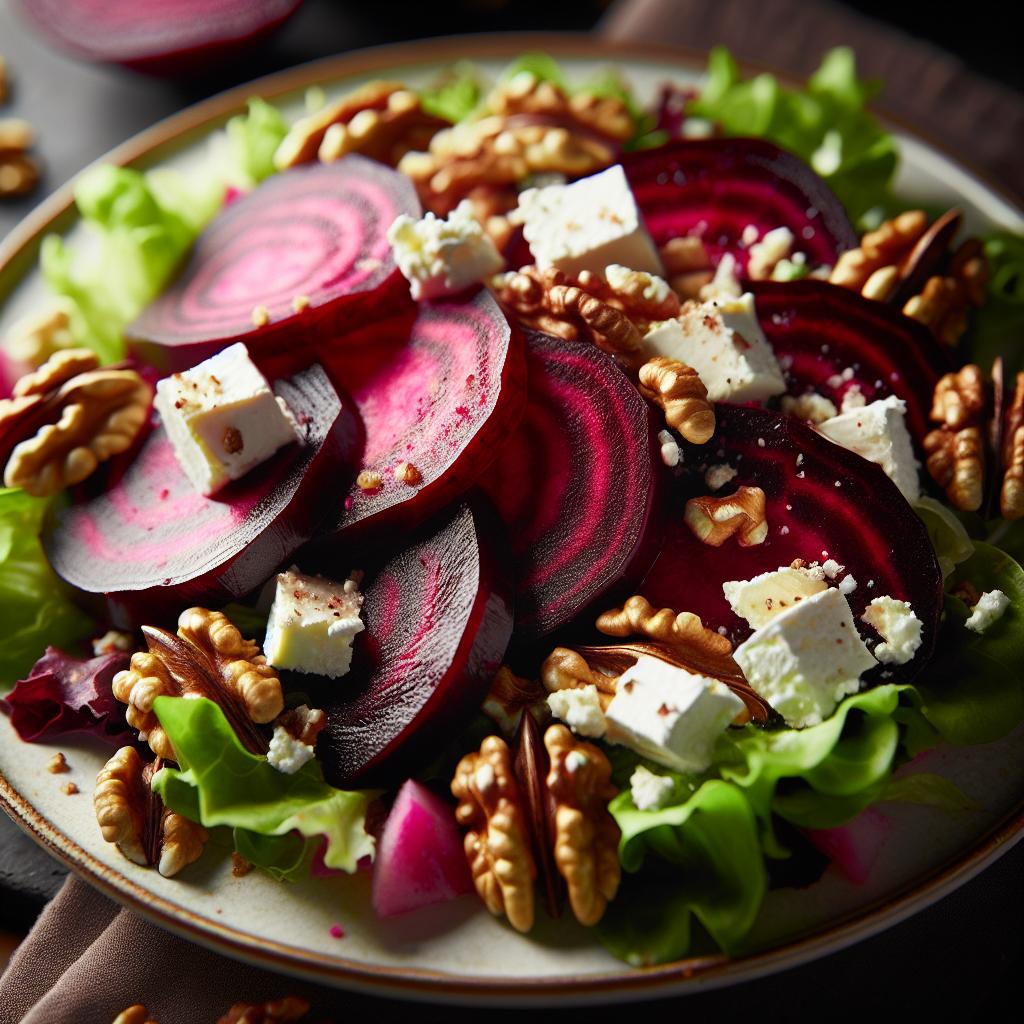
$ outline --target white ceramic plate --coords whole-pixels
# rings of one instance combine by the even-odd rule
[[[931,753],[927,770],[945,773],[984,809],[954,818],[924,806],[884,805],[880,811],[893,825],[867,885],[855,886],[830,869],[811,889],[771,892],[750,941],[752,953],[732,960],[716,956],[646,969],[630,969],[603,951],[585,930],[570,923],[542,921],[528,939],[490,917],[473,896],[389,922],[376,921],[370,911],[367,875],[282,886],[257,873],[235,879],[227,856],[212,851],[175,881],[127,863],[98,833],[89,793],[108,752],[87,741],[59,743],[73,769],[70,776],[52,776],[44,769],[55,748],[21,744],[6,718],[0,715],[0,802],[41,844],[103,891],[164,927],[235,957],[338,986],[429,1000],[493,1003],[607,1002],[725,985],[796,965],[886,928],[964,883],[1024,835],[1024,764],[1019,754],[1024,731],[985,747]],[[203,139],[254,94],[272,98],[292,114],[300,113],[305,89],[319,84],[330,96],[382,75],[418,85],[457,59],[473,58],[489,73],[525,50],[543,48],[559,57],[571,78],[589,78],[598,66],[617,65],[643,98],[665,80],[698,81],[701,63],[666,50],[603,47],[588,39],[568,37],[492,37],[437,41],[360,52],[275,75],[189,109],[122,145],[105,159],[121,163],[198,168],[210,155]],[[1024,217],[994,189],[928,144],[901,131],[903,159],[897,189],[909,199],[963,207],[971,231],[997,225],[1024,231]],[[41,301],[41,284],[35,269],[40,237],[50,229],[76,233],[68,185],[44,203],[0,245],[0,330]],[[83,793],[68,797],[62,790],[67,779],[77,782]],[[334,924],[342,925],[344,938],[331,937]]]

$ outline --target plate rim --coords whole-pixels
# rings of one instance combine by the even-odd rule
[[[837,918],[827,926],[766,950],[733,958],[718,953],[651,967],[625,967],[604,973],[508,980],[500,976],[451,974],[440,970],[368,964],[254,937],[164,899],[94,857],[39,812],[0,772],[0,807],[40,845],[104,894],[163,928],[228,956],[328,985],[413,1000],[525,1005],[582,1004],[685,994],[758,978],[833,953],[893,926],[965,884],[1024,838],[1024,798],[966,850],[888,895]],[[43,233],[73,223],[73,185],[84,171],[98,163],[143,164],[160,150],[187,144],[241,110],[251,95],[271,98],[341,78],[417,63],[433,63],[453,59],[507,58],[532,49],[544,49],[558,56],[614,61],[652,60],[693,70],[705,67],[707,54],[684,47],[604,40],[582,33],[533,32],[450,36],[370,47],[315,60],[254,79],[185,108],[124,141],[66,181],[23,218],[0,243],[0,304],[34,264]],[[1024,218],[1017,195],[924,131],[874,105],[872,110],[897,130],[936,152]],[[793,77],[750,61],[741,61],[743,69],[771,72],[791,83]]]

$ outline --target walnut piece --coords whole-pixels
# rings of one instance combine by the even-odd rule
[[[547,718],[546,694],[544,689],[538,682],[519,677],[507,666],[502,666],[494,676],[490,690],[480,710],[495,723],[504,736],[513,738],[525,711],[533,714],[535,718]]]
[[[41,175],[39,164],[28,152],[34,141],[34,130],[29,122],[18,118],[0,118],[0,199],[21,197],[31,192],[39,182]],[[6,89],[2,68],[0,68],[0,95],[4,94]]]
[[[687,501],[684,514],[685,522],[702,542],[710,546],[719,547],[734,534],[741,546],[753,546],[763,543],[767,536],[768,530],[765,495],[762,489],[757,487],[740,486],[734,494],[719,498],[708,496],[693,498]]]
[[[924,235],[928,227],[927,215],[922,209],[905,212],[885,222],[877,229],[864,235],[859,247],[846,251],[840,255],[830,276],[830,282],[857,291],[862,291],[876,272],[891,267],[896,269],[897,275],[891,283],[893,287],[898,283],[900,262],[910,254],[917,243]],[[884,300],[889,294],[880,294],[877,281],[872,289],[874,298]]]
[[[902,309],[906,315],[926,325],[941,342],[951,346],[957,342],[967,327],[968,304],[965,292],[954,278],[934,276],[927,279],[921,292],[908,300]]]
[[[179,616],[177,636],[157,627],[142,627],[148,650],[134,654],[129,668],[116,674],[111,684],[115,697],[127,705],[126,719],[157,756],[175,760],[174,751],[152,708],[157,696],[196,695],[218,702],[243,744],[254,753],[267,753],[267,740],[253,725],[271,723],[283,710],[283,694],[277,673],[266,661],[255,642],[244,638],[223,613],[200,608],[189,608]]]
[[[172,877],[201,856],[209,835],[203,827],[165,807],[151,787],[151,780],[160,763],[144,763],[135,748],[126,746],[118,750],[99,773],[93,798],[95,812],[104,840],[116,846],[123,856],[141,866],[157,865],[159,873],[165,877]]]
[[[702,240],[695,236],[679,236],[668,241],[660,247],[659,252],[669,285],[680,299],[687,301],[700,299],[703,289],[711,284],[715,274],[711,259]]]
[[[467,754],[458,764],[450,789],[458,802],[455,819],[466,832],[464,846],[476,889],[489,911],[496,916],[505,915],[514,928],[521,932],[529,931],[534,921],[534,896],[533,885],[537,872],[532,852],[523,799],[513,772],[511,755],[507,744],[500,737],[490,736],[484,740],[478,753]]]
[[[0,433],[6,437],[3,449],[9,451],[3,478],[7,487],[20,487],[32,495],[46,497],[87,478],[100,463],[129,448],[147,419],[153,390],[134,370],[100,369],[95,354],[83,349],[70,349],[55,353],[42,367],[22,378],[15,387],[12,398],[0,401]]]
[[[704,626],[699,616],[689,612],[676,613],[670,608],[655,609],[647,599],[639,595],[634,595],[627,600],[621,608],[614,608],[600,615],[596,621],[597,630],[610,636],[623,637],[638,635],[688,650],[695,650],[712,657],[729,656],[732,652],[732,646],[729,640],[715,631]]]
[[[14,323],[5,335],[3,347],[14,361],[36,368],[41,366],[58,351],[75,347],[68,313],[57,305],[38,313],[27,315]]]
[[[933,479],[944,489],[952,505],[963,512],[980,509],[984,496],[984,471],[985,459],[982,429],[986,411],[986,398],[984,377],[978,365],[970,364],[955,373],[947,373],[939,380],[934,391],[931,418],[941,425],[925,436],[926,467]]]
[[[541,680],[548,692],[585,687],[591,685],[596,687],[599,701],[602,711],[606,711],[616,693],[617,675],[611,675],[592,667],[583,655],[572,649],[564,647],[556,647],[541,665]]]
[[[585,926],[595,925],[603,915],[608,903],[616,896],[621,879],[618,845],[622,833],[606,807],[618,791],[610,782],[611,766],[605,754],[595,745],[577,739],[565,725],[553,725],[545,733],[543,740],[551,761],[546,785],[556,804],[554,818],[554,852],[556,865],[567,885],[570,904],[578,921]]]
[[[1018,373],[1005,425],[1001,457],[1001,468],[1004,474],[1000,492],[1000,510],[1003,517],[1012,520],[1024,517],[1024,373]]]
[[[664,410],[666,424],[694,444],[705,444],[712,436],[715,429],[715,411],[707,397],[708,391],[695,370],[680,361],[660,356],[646,362],[639,370],[640,394]]]
[[[295,995],[258,1004],[240,1002],[233,1005],[228,1012],[219,1018],[217,1024],[292,1024],[303,1019],[310,1011],[310,1003],[305,999]]]

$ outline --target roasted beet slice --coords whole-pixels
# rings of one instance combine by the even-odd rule
[[[329,781],[341,787],[391,780],[416,768],[417,756],[430,756],[432,742],[454,734],[479,707],[506,650],[512,628],[511,583],[496,553],[500,549],[491,510],[462,504],[415,542],[368,577],[363,608],[366,631],[357,642],[357,660],[350,677],[331,686],[322,704],[328,719],[317,750]]]
[[[290,379],[277,382],[273,390],[287,402],[300,426],[304,443],[291,445],[210,499],[198,493],[184,476],[163,427],[156,427],[127,469],[102,495],[69,508],[43,542],[52,565],[63,578],[84,591],[112,594],[118,607],[133,609],[150,622],[174,616],[189,604],[226,601],[252,591],[311,537],[348,488],[361,442],[361,430],[353,408],[339,397],[321,367],[314,366]]]
[[[839,253],[856,245],[858,238],[841,204],[822,179],[800,159],[763,140],[740,138],[674,141],[656,149],[638,151],[625,157],[622,164],[646,223],[657,244],[687,234],[701,237],[715,265],[725,252],[735,255],[739,271],[745,270],[750,250],[740,242],[748,224],[756,228],[760,236],[777,227],[788,227],[795,237],[794,249],[805,253],[810,265],[834,265]]]
[[[527,336],[528,405],[522,421],[480,483],[495,502],[510,532],[517,573],[516,634],[527,639],[547,634],[589,607],[617,583],[639,578],[653,554],[651,542],[657,532],[657,456],[652,417],[643,399],[611,357],[591,346],[533,333]]]
[[[22,8],[47,36],[60,47],[86,59],[120,64],[158,74],[169,74],[210,68],[209,62],[242,50],[280,27],[300,5],[302,0],[133,0],[129,3],[112,0],[20,0]]]
[[[375,329],[373,339],[334,346],[326,356],[331,375],[353,396],[367,432],[362,467],[381,476],[377,489],[353,486],[335,527],[343,536],[388,525],[416,526],[471,487],[520,418],[525,402],[525,371],[521,340],[489,293],[483,290],[463,301],[420,305],[412,324],[400,330]],[[395,475],[402,462],[415,469],[402,480]]]
[[[952,369],[949,353],[923,324],[884,304],[866,298],[850,290],[821,281],[807,280],[789,283],[755,282],[750,286],[755,295],[759,322],[785,370],[790,394],[798,395],[812,390],[832,399],[838,408],[846,391],[856,385],[868,402],[894,395],[907,402],[907,427],[919,445],[930,428],[928,420],[934,388],[942,374]]]
[[[307,164],[271,177],[251,193],[229,204],[197,240],[188,264],[174,284],[155,300],[126,331],[137,355],[161,368],[175,370],[192,366],[231,342],[244,341],[257,363],[283,350],[312,349],[319,343],[392,312],[408,297],[408,290],[395,265],[385,233],[398,214],[419,215],[420,207],[409,179],[378,163],[353,155],[332,164]]]
[[[798,419],[766,410],[720,403],[716,406],[717,431],[705,446],[682,445],[683,474],[679,493],[673,496],[672,525],[668,528],[662,550],[639,590],[656,605],[698,613],[708,627],[724,627],[736,643],[752,632],[746,622],[734,615],[722,592],[724,581],[744,580],[802,559],[808,562],[835,559],[857,583],[848,598],[865,638],[878,639],[872,630],[858,621],[870,600],[885,595],[908,601],[924,625],[923,644],[913,662],[898,669],[899,678],[908,678],[928,659],[934,644],[942,602],[942,576],[925,526],[881,468],[827,439]],[[766,494],[768,537],[762,544],[742,548],[734,538],[715,548],[701,543],[682,519],[686,498],[709,493],[703,474],[707,464],[729,464],[739,472],[729,486],[760,487]]]

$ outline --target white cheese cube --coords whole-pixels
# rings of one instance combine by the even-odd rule
[[[275,396],[264,376],[250,359],[245,345],[237,343],[190,369],[158,381],[154,402],[182,470],[200,493],[210,496],[230,481],[238,479],[283,447],[299,439],[294,422],[283,401]]]
[[[830,715],[840,700],[858,689],[860,675],[875,665],[875,660],[858,634],[849,605],[838,590],[829,588],[805,599],[772,619],[737,648],[734,655],[750,684],[792,727],[804,727],[818,724]]]
[[[912,441],[905,423],[906,404],[902,399],[891,396],[883,400],[878,400],[859,408],[855,407],[819,424],[817,429],[832,441],[850,449],[881,466],[909,501],[915,501],[920,495],[918,464],[914,456]]]
[[[803,568],[782,567],[775,571],[764,573],[746,581],[731,581],[723,583],[723,592],[734,613],[743,618],[755,629],[761,628],[774,618],[803,600],[828,588],[820,572],[816,573]]]
[[[644,338],[647,356],[663,356],[678,360],[695,369],[706,387],[710,401],[760,402],[784,392],[786,387],[781,369],[757,320],[753,294],[746,293],[736,299],[721,298],[685,306],[678,318],[654,325]]]
[[[907,602],[887,596],[882,596],[872,600],[862,616],[862,620],[872,626],[883,638],[883,642],[875,646],[874,655],[879,662],[890,664],[904,664],[912,659],[922,642],[922,623]]]
[[[606,170],[566,185],[554,185],[522,191],[518,198],[517,218],[523,222],[524,235],[538,267],[556,267],[573,276],[587,270],[601,275],[611,263],[657,275],[664,274],[658,253],[643,223],[622,167],[616,164]]]
[[[351,666],[353,637],[365,628],[360,616],[362,596],[351,579],[343,584],[315,576],[309,576],[290,570],[277,576],[274,600],[270,610],[264,650],[268,663],[275,667],[336,678],[346,674]]]
[[[715,741],[744,708],[743,703],[723,682],[690,672],[649,656],[641,656],[634,665],[619,677],[615,696],[606,711],[607,739],[626,746],[655,762],[681,772],[700,773],[710,765]]]
[[[640,764],[634,771],[630,779],[631,796],[634,804],[639,810],[657,810],[664,806],[671,796],[674,789],[674,780],[666,776],[656,774]]]
[[[978,633],[982,633],[1003,616],[1010,604],[1008,596],[999,589],[982,593],[977,603],[973,608],[971,614],[965,622],[967,628]]]
[[[276,726],[269,747],[267,758],[270,765],[284,774],[292,775],[296,773],[315,756],[314,747],[304,743],[299,739],[293,736],[283,726]]]
[[[555,691],[549,694],[547,702],[553,715],[564,722],[577,734],[588,737],[599,738],[605,735],[606,729],[605,717],[600,704],[598,691],[596,685],[590,684],[583,687],[573,687]]]
[[[387,232],[397,266],[410,284],[412,297],[417,300],[434,298],[457,293],[503,269],[504,263],[493,242],[473,215],[472,203],[465,199],[443,220],[428,211],[422,219],[417,220],[407,215],[399,215]]]

